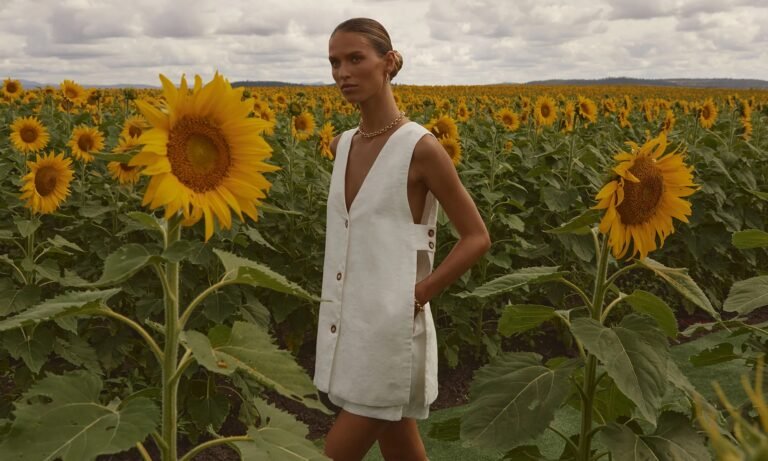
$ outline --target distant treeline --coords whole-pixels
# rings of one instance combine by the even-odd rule
[[[768,81],[756,79],[744,79],[714,78],[710,79],[702,78],[676,79],[648,79],[617,77],[610,77],[601,79],[556,79],[526,82],[529,85],[571,85],[578,86],[601,85],[663,86],[672,87],[705,88],[760,89],[764,89],[768,88]]]

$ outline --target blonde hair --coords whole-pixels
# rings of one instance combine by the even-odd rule
[[[377,21],[367,18],[353,18],[340,23],[332,32],[331,37],[337,32],[349,32],[361,34],[367,39],[379,56],[384,56],[388,51],[393,51],[395,56],[395,69],[389,74],[390,80],[396,76],[403,65],[403,57],[398,51],[393,49],[390,37],[385,28]]]

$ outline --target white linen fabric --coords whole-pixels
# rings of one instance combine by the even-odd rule
[[[328,194],[325,250],[321,299],[318,323],[314,383],[320,391],[328,393],[331,401],[353,413],[397,421],[403,416],[426,419],[429,405],[437,398],[437,344],[430,303],[426,303],[425,311],[413,319],[414,285],[432,272],[436,242],[436,218],[439,204],[432,193],[428,191],[423,215],[419,223],[414,224],[407,197],[407,178],[414,146],[428,131],[416,122],[407,122],[390,135],[372,165],[348,211],[344,195],[347,160],[354,128],[342,133],[338,145]]]

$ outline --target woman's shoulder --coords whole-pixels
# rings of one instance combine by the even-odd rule
[[[330,144],[330,149],[334,156],[336,155],[336,150],[339,143],[341,139],[345,134],[349,133],[353,133],[358,129],[355,127],[350,129],[349,129],[342,132],[336,135],[332,140]]]

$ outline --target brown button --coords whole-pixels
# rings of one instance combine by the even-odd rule
[[[430,241],[429,244],[429,248],[432,249],[434,248],[434,243]]]
[[[345,220],[345,227],[348,227],[348,220]]]
[[[338,279],[336,280],[341,280],[342,277],[342,273],[340,272],[338,272],[336,278]]]
[[[334,333],[336,332],[336,325],[332,325],[330,329],[331,332]]]
[[[434,231],[433,229],[429,229],[428,233],[429,237],[435,236],[434,235]]]

